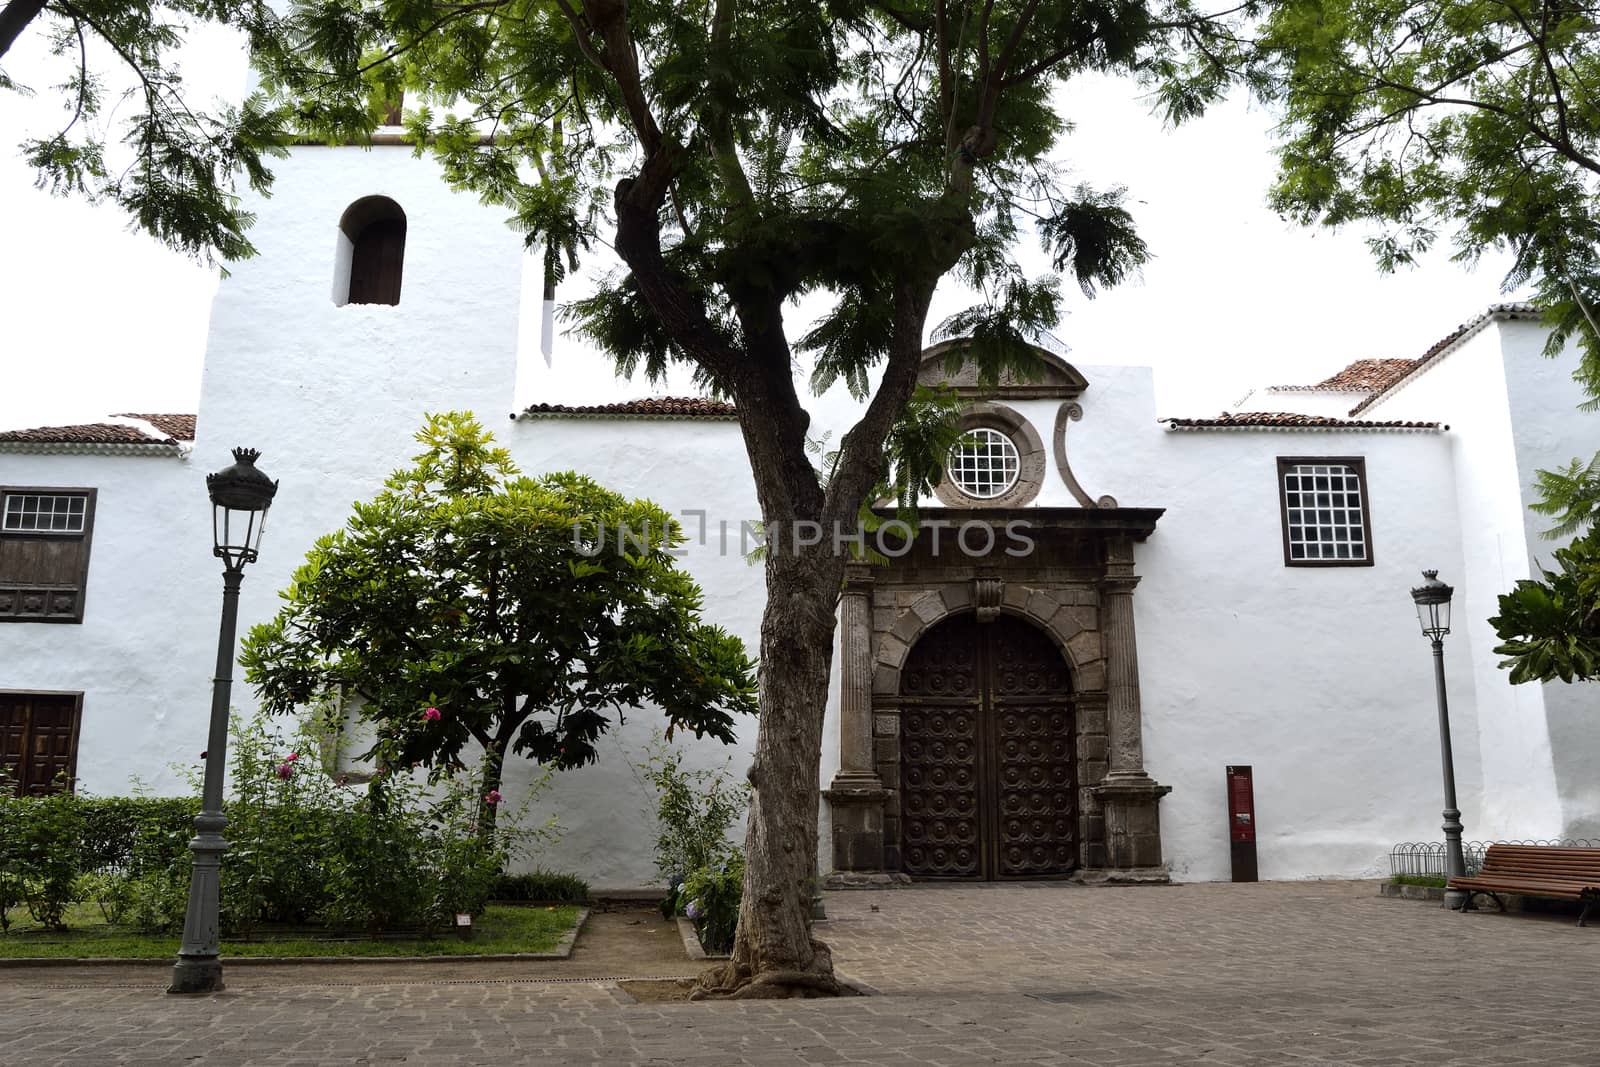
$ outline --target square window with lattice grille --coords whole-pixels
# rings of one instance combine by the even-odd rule
[[[1371,531],[1364,462],[1361,458],[1313,458],[1293,457],[1278,459],[1281,512],[1286,566],[1356,566],[1372,564]]]

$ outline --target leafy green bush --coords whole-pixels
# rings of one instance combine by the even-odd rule
[[[152,797],[136,792],[133,796],[79,797],[83,824],[79,862],[86,873],[128,869],[136,865],[135,852],[141,848],[147,848],[141,862],[148,863],[187,860],[193,820],[199,809],[198,797]],[[166,849],[160,856],[147,849],[157,839],[163,841]]]
[[[429,786],[405,774],[379,775],[366,790],[342,787],[311,753],[319,748],[313,724],[288,737],[264,717],[233,726],[230,753],[231,797],[226,801],[228,851],[222,860],[221,921],[228,934],[249,937],[264,924],[330,924],[375,930],[446,926],[457,912],[481,913],[510,857],[555,833],[553,822],[527,831],[515,812],[500,813],[492,828],[481,821],[485,801],[470,772]],[[181,929],[191,873],[192,818],[200,806],[197,798],[51,796],[18,798],[0,781],[0,929],[9,928],[10,911],[25,904],[37,921],[59,929],[73,900],[94,900],[108,923],[132,925],[151,933]]]
[[[718,769],[685,769],[683,752],[658,739],[648,748],[641,776],[656,792],[655,818],[657,827],[655,858],[658,872],[672,886],[692,872],[717,865],[737,851],[728,838],[730,829],[743,817],[749,801],[749,785],[735,778],[726,766]]]
[[[81,801],[65,789],[56,793],[27,800],[25,806],[32,806],[27,818],[21,819],[11,844],[20,867],[20,889],[30,915],[35,921],[51,929],[66,929],[64,918],[67,908],[78,899],[77,890],[80,873],[80,850],[83,828]]]
[[[678,898],[683,902],[683,914],[693,922],[701,943],[708,953],[727,954],[733,947],[743,886],[744,862],[742,851],[735,850],[725,861],[693,871],[683,882]]]
[[[590,887],[587,882],[575,875],[536,869],[531,873],[499,875],[495,880],[491,892],[491,898],[498,901],[532,902],[550,904],[584,904],[590,899]]]

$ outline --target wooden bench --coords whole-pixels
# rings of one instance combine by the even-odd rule
[[[1578,926],[1584,926],[1591,910],[1600,899],[1600,848],[1491,844],[1477,876],[1448,879],[1447,889],[1466,891],[1468,895],[1462,911],[1473,908],[1473,897],[1481,893],[1492,898],[1502,912],[1506,909],[1498,894],[1504,892],[1531,896],[1582,901],[1585,905],[1578,921]]]

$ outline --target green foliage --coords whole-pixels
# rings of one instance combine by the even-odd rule
[[[431,790],[404,774],[389,775],[367,790],[341,786],[317,761],[303,756],[318,742],[311,724],[287,738],[262,715],[233,726],[230,747],[229,850],[223,857],[221,897],[223,930],[231,936],[255,937],[266,926],[319,924],[373,930],[446,927],[456,913],[481,913],[505,863],[551,837],[554,825],[525,829],[517,812],[502,816],[491,829],[478,823],[481,798],[471,775]],[[65,792],[48,797],[19,799],[0,793],[0,898],[10,908],[25,902],[36,921],[59,928],[73,900],[93,900],[106,921],[156,933],[174,933],[181,928],[191,873],[190,824],[199,804],[194,798],[79,798]]]
[[[479,913],[488,901],[490,886],[509,858],[550,835],[550,826],[524,831],[515,816],[500,818],[491,829],[479,823],[480,800],[474,776],[453,779],[432,791],[404,773],[382,776],[365,791],[340,786],[320,763],[303,755],[317,743],[314,726],[306,723],[293,739],[284,737],[263,715],[234,729],[229,770],[235,797],[228,804],[230,849],[223,859],[224,928],[247,937],[263,924],[325,924],[374,930],[419,926],[430,929],[448,924],[456,912]]]
[[[227,958],[339,957],[456,956],[488,954],[550,952],[573,928],[577,910],[569,906],[531,907],[513,905],[490,907],[474,918],[472,939],[464,941],[444,929],[412,935],[392,933],[368,938],[351,937],[349,931],[275,931],[250,942],[225,937],[221,950]],[[175,933],[142,933],[131,928],[101,925],[93,905],[77,905],[67,913],[68,932],[21,926],[0,939],[0,959],[31,958],[117,958],[171,961],[180,944]]]
[[[1373,220],[1386,228],[1371,244],[1383,268],[1409,264],[1449,229],[1460,260],[1472,261],[1491,248],[1513,256],[1507,288],[1531,283],[1553,331],[1546,351],[1556,355],[1569,338],[1579,340],[1583,354],[1578,376],[1592,395],[1600,396],[1600,336],[1592,317],[1600,292],[1600,118],[1592,92],[1600,77],[1600,24],[1586,6],[1536,0],[1513,5],[1456,0],[1420,5],[1404,0],[1286,0],[1271,5],[1250,63],[1258,89],[1284,109],[1281,173],[1273,195],[1275,206],[1300,221],[1333,225]]]
[[[658,873],[673,886],[691,872],[719,864],[736,850],[728,835],[749,807],[750,785],[735,778],[726,766],[714,769],[685,767],[683,751],[658,738],[649,748],[640,775],[656,794],[654,813],[656,825],[655,859]]]
[[[81,866],[86,872],[135,866],[144,861],[159,863],[181,860],[187,864],[193,819],[199,809],[198,799],[190,797],[156,797],[137,792],[131,796],[96,797],[80,795],[79,806],[83,822],[81,856]]]
[[[8,789],[0,806],[0,823],[6,824],[0,838],[0,919],[4,919],[4,912],[22,902],[32,919],[50,929],[65,929],[64,917],[69,906],[77,901],[81,868],[80,852],[84,825],[80,800],[64,787],[53,793],[41,797],[15,798]],[[10,926],[7,919],[0,926]]]
[[[700,619],[702,593],[670,554],[684,539],[672,517],[648,500],[627,500],[574,473],[525,478],[470,415],[430,415],[414,466],[395,472],[375,500],[357,504],[347,527],[319,539],[283,595],[286,605],[274,621],[251,630],[240,658],[266,709],[277,714],[346,691],[362,697],[361,714],[377,726],[378,740],[370,755],[386,768],[423,765],[438,779],[458,771],[469,744],[494,754],[519,753],[555,768],[576,768],[597,758],[595,742],[622,709],[653,702],[673,726],[731,743],[735,715],[755,710],[753,666],[738,638]],[[482,792],[498,788],[499,764],[491,760]]]
[[[208,111],[186,96],[176,57],[191,30],[208,25],[240,30],[253,47],[279,50],[281,28],[267,1],[165,0],[128,4],[94,0],[44,4],[15,38],[0,37],[0,58],[16,43],[47,50],[59,59],[61,81],[50,88],[66,97],[62,127],[47,137],[26,139],[20,147],[25,162],[36,171],[36,185],[58,195],[75,195],[117,205],[137,226],[176,250],[205,261],[242,259],[255,253],[244,233],[254,217],[241,208],[237,192],[240,178],[263,194],[272,179],[265,160],[284,153],[286,113],[270,107],[259,93],[238,107],[220,106]],[[0,89],[32,96],[33,90],[0,73]],[[108,127],[114,116],[121,133],[108,147]],[[20,14],[27,2],[5,4],[7,15]],[[127,93],[108,91],[124,81],[133,85]],[[109,58],[112,70],[100,70]]]
[[[1396,875],[1391,878],[1392,884],[1444,888],[1448,880],[1445,876],[1423,875]]]
[[[730,952],[734,944],[744,880],[744,859],[741,851],[735,850],[724,861],[696,869],[686,878],[679,893],[683,914],[693,922],[702,945],[708,953],[723,954]]]
[[[500,875],[494,880],[489,897],[496,901],[521,902],[552,904],[582,904],[589,901],[591,894],[589,883],[573,874],[536,869],[530,873]]]
[[[1600,511],[1600,452],[1586,464],[1575,458],[1568,467],[1554,471],[1538,470],[1533,492],[1541,498],[1529,506],[1535,512],[1556,519],[1555,525],[1543,534],[1548,538],[1569,537],[1591,527]]]
[[[1498,597],[1498,614],[1489,620],[1501,642],[1494,651],[1505,658],[1499,665],[1510,670],[1510,682],[1591,680],[1600,677],[1600,530],[1595,530],[1554,553],[1555,570],[1541,569],[1540,579],[1520,579],[1511,591]]]

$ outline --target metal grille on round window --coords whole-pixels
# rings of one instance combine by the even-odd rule
[[[1287,520],[1289,556],[1291,560],[1360,561],[1368,558],[1363,517],[1360,480],[1355,470],[1344,464],[1301,464],[1287,468],[1283,480]]]
[[[1002,432],[981,426],[970,431],[950,450],[946,471],[953,483],[965,494],[976,499],[993,499],[1009,491],[1017,482],[1020,469],[1019,453],[1013,441]]]

